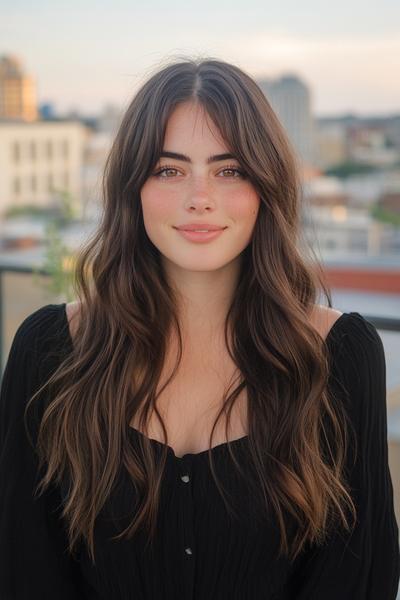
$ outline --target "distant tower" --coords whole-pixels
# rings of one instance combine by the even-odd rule
[[[314,126],[311,108],[311,96],[309,88],[306,84],[295,75],[288,74],[279,78],[273,79],[263,79],[257,82],[260,86],[285,129],[291,142],[301,159],[307,163],[312,163],[315,157],[314,150]]]
[[[12,55],[2,55],[0,58],[0,118],[5,119],[16,119],[26,121],[33,121],[37,120],[38,116],[36,97],[36,88],[34,80],[30,76],[26,75],[18,58]]]

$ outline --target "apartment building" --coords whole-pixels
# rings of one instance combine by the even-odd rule
[[[90,133],[86,127],[78,121],[59,120],[30,122],[6,119],[0,121],[0,211],[1,215],[8,207],[26,205],[48,206],[62,190],[70,193],[78,213],[82,200],[82,172],[86,142]]]

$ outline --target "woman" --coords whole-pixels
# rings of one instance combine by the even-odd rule
[[[4,374],[1,396],[1,597],[24,599],[268,599],[395,599],[399,574],[399,547],[387,453],[385,366],[383,346],[376,329],[357,312],[343,313],[332,308],[331,297],[315,264],[306,258],[300,234],[300,187],[295,159],[283,130],[263,93],[246,73],[224,61],[187,59],[165,66],[149,78],[129,105],[107,160],[104,181],[104,212],[97,232],[80,253],[76,270],[76,303],[45,305],[27,317],[17,330]],[[328,307],[317,304],[319,288],[325,291]]]

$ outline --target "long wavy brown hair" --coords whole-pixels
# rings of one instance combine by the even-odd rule
[[[225,322],[225,343],[239,374],[236,387],[221,399],[221,408],[210,436],[209,456],[211,472],[230,510],[215,472],[211,448],[214,429],[222,414],[227,414],[226,433],[232,405],[245,387],[248,399],[248,446],[257,477],[256,485],[265,503],[265,510],[273,511],[281,533],[280,553],[294,559],[308,543],[322,543],[332,522],[350,530],[348,510],[355,518],[355,508],[344,476],[349,429],[344,407],[331,395],[327,381],[330,367],[327,343],[310,323],[310,315],[322,290],[331,308],[331,296],[317,258],[302,236],[302,195],[298,161],[283,128],[258,84],[240,68],[221,60],[180,57],[152,71],[128,106],[107,159],[103,177],[103,211],[98,227],[77,255],[74,288],[81,309],[72,349],[27,405],[41,392],[51,389],[51,397],[42,416],[36,446],[45,473],[35,491],[40,494],[53,481],[59,484],[68,480],[68,493],[62,511],[68,523],[69,549],[72,554],[79,541],[86,542],[93,564],[95,560],[94,521],[115,487],[121,467],[126,469],[141,499],[131,523],[113,539],[133,536],[140,526],[147,525],[150,540],[155,534],[159,494],[167,454],[168,434],[156,405],[157,391],[171,330],[178,334],[179,356],[168,383],[174,377],[183,354],[176,298],[161,266],[160,253],[146,235],[142,214],[140,190],[155,166],[161,152],[168,118],[179,103],[194,100],[204,107],[260,196],[260,206],[251,241],[242,253],[241,273]],[[165,445],[157,462],[147,435],[140,438],[143,455],[141,460],[128,443],[129,425],[138,410],[144,432],[154,409],[164,429]],[[284,513],[296,520],[295,534],[290,538]],[[229,443],[228,450],[237,468],[241,467]]]

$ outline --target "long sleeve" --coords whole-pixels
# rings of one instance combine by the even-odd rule
[[[39,477],[37,456],[26,435],[23,418],[24,410],[28,399],[35,389],[38,377],[41,345],[46,335],[46,321],[53,316],[48,307],[43,307],[23,320],[14,337],[2,379],[0,402],[0,600],[78,600],[85,597],[81,594],[81,580],[78,565],[66,552],[67,538],[60,517],[61,499],[56,488],[48,489],[41,497],[34,497],[34,490],[41,477]]]
[[[323,547],[311,550],[302,557],[297,571],[291,583],[291,600],[395,600],[398,587],[400,568],[398,527],[394,512],[392,483],[388,463],[386,391],[386,365],[382,341],[374,326],[357,313],[349,313],[348,324],[335,360],[335,376],[341,380],[348,393],[348,410],[356,432],[358,449],[356,462],[353,467],[350,459],[354,454],[350,453],[348,465],[352,495],[358,514],[357,524],[352,534],[334,533]]]

